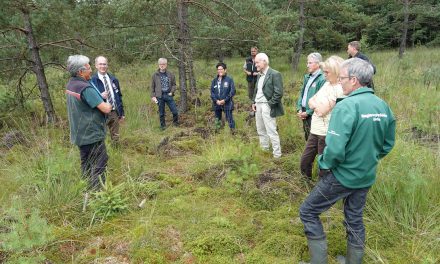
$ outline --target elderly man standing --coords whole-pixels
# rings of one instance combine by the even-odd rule
[[[303,85],[300,91],[299,99],[298,99],[296,107],[297,113],[298,118],[303,121],[303,128],[305,136],[305,140],[307,141],[310,135],[311,123],[312,116],[314,111],[309,107],[308,103],[309,99],[315,95],[326,82],[325,78],[320,69],[320,62],[322,62],[322,57],[320,53],[315,52],[308,55],[307,60],[307,69],[308,73],[304,77]]]
[[[260,145],[263,150],[269,150],[269,138],[272,145],[273,153],[274,158],[281,158],[281,150],[280,139],[277,130],[276,117],[284,115],[284,112],[282,104],[283,88],[282,77],[279,72],[269,67],[269,57],[264,53],[260,53],[256,55],[255,61],[256,67],[259,73],[253,98],[253,103],[252,108],[255,113],[257,132],[259,136],[259,141]]]
[[[175,126],[179,126],[178,117],[178,111],[173,97],[176,90],[176,80],[174,74],[167,70],[167,58],[160,58],[158,61],[159,69],[154,73],[152,77],[151,90],[151,97],[154,102],[158,104],[159,108],[160,126],[161,130],[166,130],[165,115],[165,104],[167,104],[169,108],[173,115],[173,123]]]
[[[108,73],[108,59],[102,56],[95,57],[95,67],[98,72],[92,76],[91,83],[100,91],[102,96],[106,101],[112,105],[112,110],[107,116],[107,120],[106,122],[109,129],[112,141],[116,144],[119,142],[119,124],[125,120],[124,109],[122,99],[122,95],[118,79],[114,76]]]
[[[105,114],[109,114],[112,109],[112,105],[104,101],[99,91],[89,83],[92,71],[90,66],[88,57],[81,55],[74,55],[68,57],[67,64],[67,69],[71,76],[66,88],[67,100],[67,107],[70,130],[70,136],[71,142],[79,147],[80,153],[82,173],[89,183],[89,188],[95,190],[100,188],[105,182],[105,178],[104,173],[107,165],[108,157],[105,144]]]
[[[366,86],[371,81],[373,74],[373,67],[367,62],[357,58],[353,58],[343,62],[338,80],[341,85],[346,98],[336,104],[331,117],[326,138],[326,146],[323,153],[319,158],[320,169],[325,171],[323,176],[300,207],[300,217],[303,223],[311,257],[311,263],[327,263],[327,241],[319,216],[339,200],[343,199],[347,242],[347,248],[346,263],[357,264],[362,262],[365,245],[365,228],[363,222],[363,211],[366,201],[368,191],[375,181],[378,161],[389,153],[394,146],[395,136],[395,119],[391,110],[385,102],[374,95],[374,91]]]

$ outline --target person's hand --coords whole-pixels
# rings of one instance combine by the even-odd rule
[[[167,94],[170,96],[173,96],[173,93],[171,92]]]
[[[108,93],[109,92],[105,91],[101,93],[101,95],[103,99],[107,99],[108,97]]]
[[[256,104],[252,104],[252,111],[255,112],[256,112]]]
[[[156,97],[152,97],[152,101],[157,104],[158,102],[158,101]]]
[[[307,118],[307,113],[305,112],[299,111],[297,114],[298,118],[302,120],[305,120],[303,119]]]
[[[247,72],[246,70],[246,73],[249,77],[252,73],[248,71]]]
[[[125,123],[125,116],[123,116],[119,118],[119,124],[121,124]]]
[[[253,75],[253,76],[257,76],[258,74],[258,72],[254,72]]]
[[[223,99],[224,100],[220,100],[220,105],[224,105],[225,104],[225,100]]]
[[[302,112],[298,113],[299,117],[303,120],[307,118],[308,116],[309,115],[305,112]]]

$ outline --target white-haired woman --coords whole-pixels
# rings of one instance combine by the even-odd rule
[[[336,103],[336,99],[343,97],[343,91],[341,86],[338,82],[338,78],[340,66],[344,60],[340,57],[336,56],[330,56],[325,62],[319,63],[324,73],[326,80],[325,84],[322,87],[308,102],[310,109],[314,110],[311,122],[311,128],[310,135],[307,141],[305,149],[302,155],[300,164],[301,172],[304,175],[310,180],[312,179],[312,169],[314,160],[317,154],[322,154],[325,146],[325,137],[327,132],[332,110]]]

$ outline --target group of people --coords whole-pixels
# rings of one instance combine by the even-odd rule
[[[347,242],[347,253],[344,263],[362,263],[365,246],[365,231],[362,215],[369,189],[375,181],[378,161],[390,152],[394,145],[395,135],[395,120],[392,112],[388,105],[374,94],[372,78],[376,70],[367,57],[359,52],[360,43],[356,41],[348,44],[347,52],[350,58],[346,60],[334,55],[323,61],[322,56],[316,52],[309,54],[307,58],[307,70],[296,105],[297,116],[303,123],[304,135],[307,142],[300,163],[300,169],[307,182],[311,183],[314,159],[318,153],[318,170],[319,180],[300,207],[299,215],[303,223],[312,263],[327,263],[327,241],[319,216],[339,200],[343,199]],[[106,57],[100,56],[95,59],[96,74],[92,75],[89,59],[81,54],[68,57],[67,68],[71,75],[66,91],[71,142],[79,147],[80,152],[82,173],[89,181],[90,188],[99,189],[105,181],[104,173],[108,159],[105,143],[106,123],[109,128],[112,142],[118,143],[119,137],[119,123],[125,120],[121,91],[117,78],[108,73],[108,63]],[[256,127],[261,149],[268,152],[271,146],[274,159],[281,158],[281,145],[277,127],[276,118],[284,114],[282,101],[283,93],[283,85],[281,73],[269,67],[269,57],[264,53],[258,53],[257,47],[251,47],[251,57],[246,59],[243,67],[248,84],[248,94],[255,117]],[[233,118],[235,87],[233,79],[227,75],[227,64],[220,62],[216,65],[217,75],[211,82],[211,98],[216,120],[216,127],[220,128],[223,112],[233,134],[235,130],[235,122]],[[176,88],[175,76],[167,70],[167,60],[161,57],[158,61],[158,70],[153,75],[151,85],[151,100],[159,105],[160,128],[165,130],[165,103],[173,114],[173,125],[179,125],[179,117],[177,108],[173,98]]]

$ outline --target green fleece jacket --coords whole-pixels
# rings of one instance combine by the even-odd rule
[[[306,113],[310,116],[312,116],[314,112],[309,106],[308,103],[309,99],[315,95],[320,89],[326,81],[326,80],[321,70],[313,81],[308,90],[306,102]],[[297,112],[299,112],[302,108],[302,100],[305,90],[306,85],[310,78],[310,74],[305,74],[304,76],[303,85],[300,91],[299,98],[298,97],[296,108]]]
[[[333,109],[326,138],[326,146],[318,161],[321,169],[331,169],[338,181],[345,187],[355,189],[363,188],[371,186],[375,181],[378,161],[390,152],[394,145],[395,141],[395,119],[391,110],[387,104],[381,99],[374,95],[374,91],[370,88],[362,87],[353,92],[347,97],[336,104],[335,108]]]

